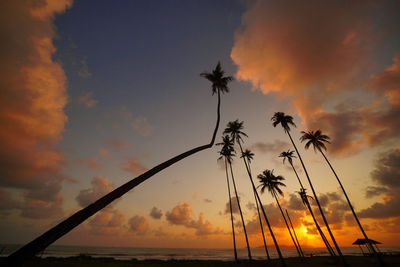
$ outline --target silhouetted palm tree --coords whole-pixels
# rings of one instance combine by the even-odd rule
[[[261,188],[261,193],[265,193],[264,192],[266,188],[275,199],[280,210],[285,223],[291,238],[300,257],[302,257],[303,256],[292,234],[283,211],[281,207],[278,199],[277,194],[283,196],[283,191],[279,188],[282,186],[287,186],[281,181],[285,181],[284,177],[280,176],[281,175],[276,176],[273,174],[273,170],[265,170],[261,173],[257,177],[259,180]]]
[[[306,168],[299,152],[290,134],[290,126],[292,126],[296,127],[295,123],[293,121],[293,117],[285,114],[286,113],[280,112],[276,112],[272,118],[271,119],[273,122],[273,126],[275,127],[280,124],[288,135],[295,149],[307,178],[320,212],[326,227],[338,253],[340,256],[343,263],[343,264],[347,266],[347,263],[338,245],[330,228],[316,193],[309,176]]]
[[[312,199],[312,197],[306,194],[306,189],[303,187],[301,187],[299,192],[298,192],[303,203],[308,209],[311,215],[319,233],[325,245],[331,256],[336,256],[335,252],[334,251],[328,241],[322,230],[319,225],[316,219],[310,204],[308,199]]]
[[[270,260],[269,252],[267,246],[264,232],[263,225],[259,208],[259,206],[256,195],[256,191],[254,190],[253,189],[253,194],[254,194],[257,212],[259,220],[260,228],[266,253],[268,261],[269,260]],[[251,174],[251,170],[250,163],[251,165],[251,160],[253,160],[254,154],[248,149],[246,149],[242,154],[241,156],[245,161],[246,162]],[[249,175],[250,179],[252,179],[251,176],[252,175]]]
[[[349,206],[358,225],[363,235],[366,240],[370,240],[368,237],[361,224],[351,203],[349,198],[339,178],[328,159],[325,155],[322,150],[327,150],[325,143],[330,143],[329,141],[330,137],[321,133],[320,129],[316,131],[310,131],[306,132],[304,131],[300,132],[303,134],[300,138],[301,142],[306,141],[305,149],[308,149],[312,145],[315,151],[319,151],[322,155],[331,169],[337,180],[345,196]],[[369,245],[375,255],[379,258],[379,256],[370,241]]]
[[[291,230],[292,230],[296,241],[300,251],[303,257],[304,257],[304,254],[301,247],[299,242],[294,228],[290,217],[288,212],[286,208],[285,211],[290,224],[291,228]]]
[[[288,151],[280,152],[282,153],[278,156],[283,158],[283,164],[285,164],[286,159],[287,159],[293,170],[296,176],[301,187],[301,192],[304,191],[305,193],[305,189],[293,164],[293,158],[297,158],[294,154],[295,151],[289,149]],[[306,197],[307,203],[309,205],[306,205],[312,217],[318,231],[321,237],[331,256],[336,256],[329,243],[321,229],[308,202],[308,201]],[[304,199],[303,202],[304,204]]]
[[[217,119],[215,128],[210,143],[194,148],[170,159],[156,166],[112,191],[88,206],[82,209],[49,230],[26,245],[19,249],[8,257],[7,261],[13,264],[21,262],[27,258],[31,258],[38,253],[83,222],[96,213],[101,210],[115,200],[119,198],[132,189],[162,170],[189,156],[206,149],[211,148],[214,144],[220,121],[220,94],[229,92],[228,83],[234,79],[230,76],[225,76],[220,64],[219,61],[216,67],[211,73],[204,72],[200,75],[212,82],[212,90],[213,94],[217,93],[218,97],[217,110]]]
[[[264,208],[258,193],[255,186],[249,167],[245,159],[243,158],[245,165],[247,171],[253,188],[253,190],[256,194],[257,199],[262,211],[265,220],[272,238],[279,257],[281,261],[282,266],[286,266],[286,264],[283,257],[277,241],[273,232]],[[243,140],[242,136],[248,136],[242,131],[243,129],[243,122],[239,122],[238,118],[237,120],[228,123],[228,124],[224,131],[224,134],[230,134],[231,138],[238,143],[241,153],[244,153],[241,143]]]
[[[230,165],[232,161],[232,158],[234,155],[233,143],[228,135],[225,135],[222,139],[222,143],[218,143],[215,145],[222,145],[221,151],[219,151],[220,156],[217,160],[224,158],[225,167],[227,183],[229,199],[230,212],[232,229],[234,252],[235,261],[239,260],[238,259],[237,254],[236,243],[234,225],[231,196],[229,178],[227,166],[229,162]]]

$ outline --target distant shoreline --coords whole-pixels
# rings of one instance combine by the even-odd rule
[[[205,266],[281,266],[280,259],[274,259],[269,262],[265,260],[241,260],[237,262],[232,261],[212,260],[177,260],[173,259],[165,260],[139,260],[135,259],[127,260],[118,260],[111,257],[93,257],[86,255],[79,255],[81,256],[67,257],[53,257],[41,258],[37,257],[33,259],[24,262],[22,266],[32,266],[30,267],[43,266],[45,267],[50,266],[190,266],[190,267]],[[328,256],[316,256],[312,257],[300,258],[298,257],[284,258],[288,266],[302,267],[333,266],[341,266],[338,258],[334,259]],[[364,267],[379,266],[376,259],[374,257],[354,256],[345,256],[350,266]],[[384,255],[383,259],[387,266],[400,266],[400,254],[394,255]],[[0,265],[2,266],[6,258],[0,258]]]

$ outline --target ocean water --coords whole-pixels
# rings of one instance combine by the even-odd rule
[[[139,260],[150,259],[168,260],[169,259],[184,259],[207,260],[218,260],[229,261],[234,259],[233,253],[233,249],[201,249],[179,248],[143,248],[121,247],[98,247],[76,246],[61,246],[56,245],[48,247],[39,257],[67,257],[76,256],[83,254],[95,257],[109,257],[117,259],[128,260],[135,258]],[[303,251],[306,256],[328,256],[326,248],[303,248]],[[0,245],[0,256],[7,256],[20,247],[20,245]],[[265,248],[251,248],[253,259],[266,259]],[[342,252],[346,255],[362,255],[361,250],[356,247],[342,247]],[[298,256],[295,248],[281,248],[284,257],[294,257]],[[387,253],[400,253],[400,247],[387,247],[381,246],[380,251]],[[238,254],[239,258],[243,259],[247,259],[247,249],[239,249]],[[271,258],[277,258],[278,256],[275,249],[269,248]]]

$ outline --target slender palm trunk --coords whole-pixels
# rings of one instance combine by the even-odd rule
[[[253,191],[255,199],[256,205],[259,221],[260,226],[261,230],[262,238],[263,238],[263,242],[268,261],[272,260],[270,258],[270,257],[266,242],[265,237],[262,221],[261,214],[260,215],[259,205],[257,201],[256,193]]]
[[[23,261],[28,258],[31,258],[57,240],[66,234],[93,215],[135,187],[166,168],[187,157],[201,151],[212,147],[214,143],[218,129],[220,120],[220,92],[218,89],[217,119],[215,128],[212,136],[211,143],[197,147],[172,158],[156,166],[144,173],[117,188],[88,206],[82,209],[60,223],[7,257],[7,261],[11,264],[15,264]]]
[[[247,247],[249,260],[253,259],[252,258],[249,244],[248,239],[247,233],[243,216],[242,212],[238,195],[236,185],[234,178],[232,166],[231,162],[230,165],[229,163],[230,167],[232,181],[234,188],[235,193],[238,206],[242,222]]]
[[[279,257],[281,261],[282,266],[285,267],[287,266],[283,257],[277,241],[270,224],[264,208],[258,193],[255,186],[251,173],[248,166],[247,165],[246,161],[244,160],[246,168],[247,171],[250,179],[251,185],[252,183],[253,191],[255,192],[257,199],[262,211],[263,215],[268,227],[269,231],[274,242],[275,247],[277,251]],[[240,141],[238,142],[240,147],[241,153],[243,153],[243,150]]]
[[[269,252],[267,246],[266,242],[265,237],[263,226],[263,225],[259,208],[259,204],[258,204],[256,195],[256,191],[253,190],[257,211],[258,216],[259,220],[260,227],[263,240],[263,242],[265,249],[268,261],[269,260],[270,260]],[[247,161],[245,159],[245,163],[247,162],[247,165],[249,169],[250,175],[251,173],[250,161]]]
[[[299,255],[299,257],[302,257],[302,255],[297,245],[291,232],[285,216],[283,211],[278,200],[277,196],[275,192],[272,193],[275,199],[280,210],[286,226],[287,228],[293,243],[294,244],[297,251]]]
[[[309,210],[314,222],[319,233],[327,249],[331,255],[332,256],[336,256],[333,250],[325,236],[320,227],[315,217],[310,205],[307,198],[305,200],[307,204],[306,205]],[[301,189],[305,190],[304,186],[303,185],[295,168],[294,167],[292,162],[289,162],[292,167],[293,171],[294,171],[297,178],[301,187]]]
[[[383,262],[381,258],[374,248],[362,226],[354,209],[346,192],[340,180],[332,166],[327,158],[323,152],[319,147],[318,149],[328,164],[335,176],[344,194],[349,206],[358,225],[364,237],[367,241],[373,253],[378,259],[381,264],[383,264]]]
[[[231,198],[230,187],[229,179],[227,167],[227,160],[225,157],[225,166],[227,182],[228,190],[229,199],[230,211],[231,219],[232,229],[233,243],[234,249],[234,253],[235,261],[239,260],[238,259],[237,254],[236,243],[235,236],[234,223],[233,219],[232,204]]]
[[[290,224],[292,230],[296,241],[297,243],[297,245],[303,257],[304,257],[304,254],[301,247],[299,242],[294,228],[290,217],[288,213],[287,209],[285,209],[286,214]]]
[[[330,228],[322,208],[311,181],[309,176],[302,159],[300,154],[289,132],[290,131],[286,131],[295,149],[304,170],[310,186],[312,190],[315,200],[317,204],[322,217],[326,227],[338,253],[341,258],[342,261],[345,266],[349,266],[348,265],[336,241]]]

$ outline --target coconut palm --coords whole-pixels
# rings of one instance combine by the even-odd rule
[[[263,242],[267,257],[268,260],[270,260],[269,252],[267,246],[266,242],[265,237],[261,216],[258,201],[257,203],[256,191],[253,190],[254,195],[255,199],[256,207],[259,220],[260,228],[263,240]],[[242,154],[241,156],[245,161],[246,162],[251,174],[251,170],[250,166],[252,159],[253,161],[254,154],[248,149],[246,149]],[[250,175],[250,179],[252,179],[251,177]]]
[[[222,141],[221,143],[217,143],[216,145],[222,145],[221,151],[219,151],[220,156],[217,160],[224,159],[226,175],[228,191],[229,201],[230,211],[232,230],[233,241],[234,253],[235,261],[238,261],[236,245],[235,233],[233,217],[232,206],[229,178],[227,165],[232,163],[232,157],[236,155],[234,155],[233,143],[231,140],[228,135],[225,136],[223,136]]]
[[[303,134],[300,138],[301,142],[306,142],[305,149],[308,149],[312,145],[316,153],[317,149],[322,155],[326,161],[336,178],[344,194],[349,206],[358,225],[365,239],[369,241],[369,239],[360,222],[353,207],[347,194],[339,178],[331,164],[322,150],[327,150],[325,143],[330,143],[329,141],[330,137],[326,135],[322,134],[321,129],[316,131],[310,131],[306,132],[304,131],[300,132]],[[371,242],[369,242],[369,245],[375,255],[379,258],[379,257]]]
[[[293,117],[282,112],[276,112],[271,119],[273,122],[273,126],[275,127],[280,124],[284,130],[285,133],[287,133],[294,147],[301,164],[306,175],[308,181],[311,188],[316,202],[318,206],[319,210],[324,222],[330,236],[333,242],[338,253],[339,254],[344,265],[347,265],[346,261],[341,251],[331,230],[322,208],[311,181],[306,168],[299,152],[290,134],[290,126],[297,127],[293,121]]]
[[[63,236],[93,215],[104,208],[115,200],[121,197],[135,187],[159,172],[181,160],[198,152],[213,147],[220,120],[220,115],[221,93],[225,93],[229,92],[228,83],[234,79],[230,76],[225,76],[220,63],[218,63],[214,70],[210,73],[205,72],[200,74],[212,83],[212,92],[213,94],[217,93],[218,98],[217,109],[217,118],[215,128],[210,143],[196,147],[172,158],[152,168],[146,172],[122,185],[93,203],[77,212],[18,250],[10,255],[7,260],[12,264],[16,264],[23,261],[24,259],[32,257]]]
[[[264,170],[264,171],[256,177],[259,179],[261,189],[261,193],[264,193],[266,188],[275,199],[280,210],[285,223],[291,238],[300,257],[302,257],[303,256],[292,234],[285,216],[283,211],[281,207],[277,196],[278,194],[282,196],[283,196],[283,191],[279,188],[286,186],[283,182],[286,179],[280,175],[276,176],[273,174],[273,170]]]
[[[286,266],[286,264],[283,257],[277,241],[273,232],[264,208],[260,198],[257,191],[248,165],[245,159],[243,158],[246,169],[248,173],[253,190],[255,192],[259,206],[260,206],[265,220],[272,238],[279,257],[281,261],[282,266]],[[224,131],[224,134],[230,134],[231,138],[238,143],[241,153],[244,153],[241,142],[243,141],[242,135],[243,136],[247,137],[247,134],[242,131],[244,127],[243,126],[243,121],[241,122],[240,123],[238,119],[236,120],[228,123],[228,124]]]
[[[303,257],[304,257],[304,254],[301,247],[299,242],[294,228],[290,217],[288,212],[286,208],[285,211],[290,224],[291,228],[291,230],[292,230],[296,241],[299,249]]]
[[[278,156],[283,158],[283,163],[284,165],[286,160],[287,160],[291,166],[296,176],[301,187],[301,192],[304,191],[305,193],[305,189],[293,164],[293,158],[297,158],[294,154],[295,151],[289,149],[288,151],[284,151]],[[334,252],[331,247],[320,227],[308,202],[308,200],[306,197],[307,203],[309,205],[305,205],[308,209],[312,217],[318,231],[321,237],[331,256],[335,256]],[[304,204],[304,199],[303,202]]]
[[[306,190],[303,186],[298,193],[299,193],[301,200],[302,198],[303,205],[305,205],[308,209],[312,217],[318,231],[325,245],[331,256],[336,256],[335,252],[334,251],[328,241],[322,230],[319,225],[314,214],[310,204],[309,199],[313,199],[312,197],[306,194]]]

